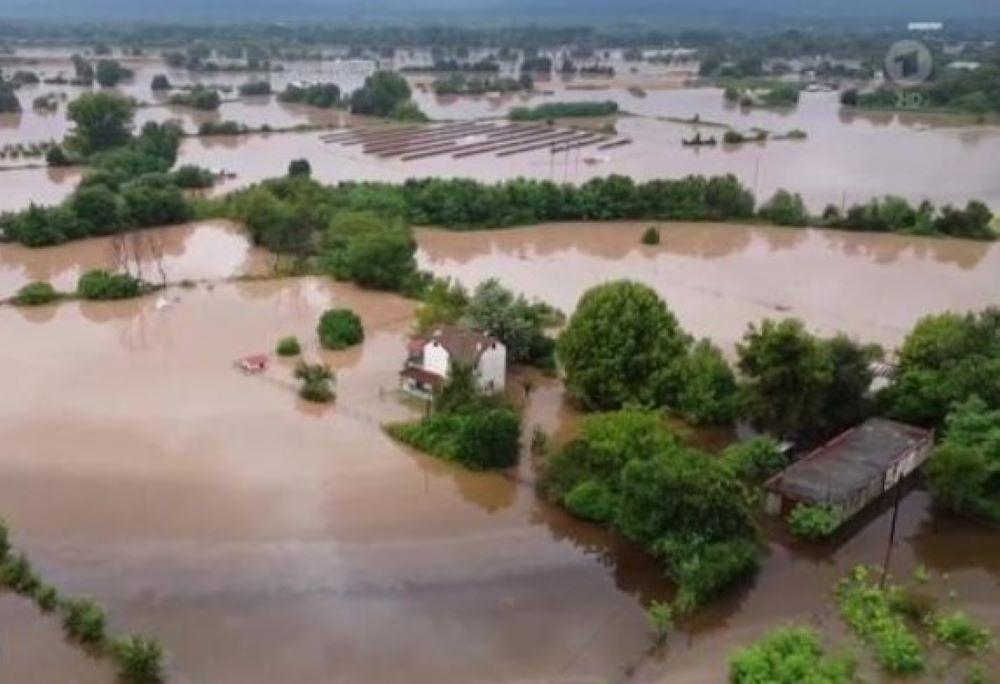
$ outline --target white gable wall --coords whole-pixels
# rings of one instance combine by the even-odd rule
[[[504,390],[506,374],[506,349],[502,343],[496,342],[493,346],[487,349],[482,353],[478,366],[479,377],[481,386],[487,390],[499,392]]]
[[[423,368],[426,370],[444,377],[449,377],[450,361],[450,356],[447,350],[440,344],[432,341],[425,344],[423,354]]]

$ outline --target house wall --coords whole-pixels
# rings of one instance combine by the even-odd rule
[[[497,342],[493,347],[486,350],[482,353],[477,369],[481,386],[499,392],[505,390],[506,368],[506,347],[501,343]]]
[[[426,370],[447,378],[450,370],[450,356],[446,349],[438,343],[434,342],[429,342],[424,346],[423,359],[423,368]]]

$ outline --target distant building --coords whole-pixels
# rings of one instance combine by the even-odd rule
[[[973,71],[980,68],[980,63],[973,61],[953,61],[947,65],[947,68],[953,70]]]
[[[939,31],[943,30],[944,26],[942,22],[910,22],[908,25],[908,31],[921,31],[925,32],[930,31]]]
[[[436,389],[446,382],[453,368],[457,365],[472,368],[482,389],[488,392],[501,392],[505,389],[506,369],[506,348],[497,338],[465,327],[451,325],[436,326],[428,335],[416,337],[409,342],[407,360],[400,374],[402,390],[422,398],[430,398]]]
[[[890,490],[927,460],[933,445],[934,432],[882,418],[873,418],[843,433],[765,482],[765,510],[772,515],[783,515],[798,503],[831,505],[840,510],[842,523]]]

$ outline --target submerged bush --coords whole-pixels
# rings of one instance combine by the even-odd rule
[[[8,555],[0,566],[0,584],[21,595],[32,595],[39,586],[40,581],[27,558],[22,552],[14,555]]]
[[[337,350],[346,348],[362,342],[364,338],[364,332],[360,318],[352,311],[348,309],[332,309],[327,311],[321,316],[317,330],[321,345],[327,349]]]
[[[920,641],[907,626],[900,609],[900,590],[894,586],[880,587],[875,576],[878,571],[864,566],[858,566],[837,586],[837,599],[840,612],[847,623],[874,652],[876,659],[885,670],[894,675],[901,675],[922,672],[925,667],[925,660]]]
[[[41,305],[53,302],[59,298],[59,293],[47,282],[39,282],[28,283],[19,289],[13,300],[16,304],[24,306],[34,306]]]
[[[103,643],[105,636],[105,616],[103,610],[95,601],[88,599],[70,599],[63,604],[63,626],[69,637],[88,644],[97,645]]]
[[[773,630],[756,643],[737,652],[730,660],[730,683],[735,684],[800,684],[806,682],[810,684],[845,684],[854,681],[855,662],[849,657],[830,657],[825,655],[817,633],[810,628],[784,627]]]
[[[136,297],[142,294],[142,285],[140,281],[128,274],[113,274],[107,271],[99,269],[94,269],[83,274],[78,280],[77,293],[81,298],[89,300],[115,300]]]
[[[56,588],[50,585],[41,582],[34,592],[34,599],[39,608],[44,612],[50,612],[58,606],[60,599],[59,594]]]
[[[641,239],[642,244],[651,246],[660,244],[661,238],[659,230],[654,227],[649,227],[644,232]]]
[[[985,649],[989,645],[991,636],[989,629],[978,625],[961,612],[956,612],[950,615],[933,617],[930,622],[931,630],[935,640],[956,650],[971,654],[977,653]]]
[[[301,351],[301,347],[298,339],[294,336],[288,336],[281,339],[276,346],[276,353],[280,356],[286,357],[299,355]]]
[[[789,526],[795,535],[804,539],[815,540],[826,538],[833,534],[839,526],[843,516],[840,510],[835,506],[824,504],[814,504],[798,503],[792,510],[788,517]]]
[[[653,601],[646,613],[648,624],[656,642],[663,643],[674,627],[674,612],[672,606],[666,602]]]
[[[750,439],[732,445],[726,448],[722,455],[722,460],[736,476],[744,480],[757,481],[762,481],[783,470],[788,464],[787,454],[781,449],[781,445],[773,438],[764,436]]]
[[[310,364],[300,360],[295,369],[294,374],[302,383],[298,394],[302,399],[315,403],[327,403],[333,400],[335,396],[332,386],[335,376],[328,366],[324,364]]]
[[[606,523],[613,521],[617,513],[618,498],[604,485],[598,481],[588,480],[577,485],[564,497],[564,504],[574,515],[593,522]]]
[[[162,648],[156,640],[138,635],[131,635],[115,641],[112,648],[112,655],[119,669],[119,676],[120,680],[129,684],[154,684],[161,680],[163,652]]]

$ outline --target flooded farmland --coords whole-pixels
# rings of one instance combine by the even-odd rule
[[[768,533],[770,551],[755,582],[684,620],[664,649],[650,651],[644,608],[674,591],[650,558],[612,534],[567,516],[535,496],[531,459],[523,459],[517,474],[475,474],[401,447],[382,434],[379,424],[417,414],[393,392],[415,306],[412,301],[313,278],[201,284],[168,292],[179,301],[161,309],[151,297],[115,303],[74,303],[30,309],[0,307],[0,375],[9,391],[0,394],[0,501],[16,545],[26,551],[45,578],[69,593],[96,597],[108,610],[112,628],[154,634],[166,645],[170,682],[397,682],[401,666],[411,681],[656,681],[717,682],[726,678],[725,654],[784,621],[814,624],[834,643],[848,642],[827,592],[851,565],[883,561],[891,512],[873,511],[858,534],[837,547],[835,556],[801,547],[776,530]],[[985,244],[821,233],[733,226],[665,226],[659,253],[637,248],[640,226],[562,226],[489,233],[419,232],[421,265],[474,283],[489,274],[567,309],[594,280],[627,275],[655,284],[692,330],[724,341],[772,305],[771,275],[799,261],[803,273],[827,261],[815,289],[790,287],[789,316],[846,296],[825,290],[850,279],[892,293],[891,283],[923,274],[948,286],[917,291],[900,319],[943,308],[979,306],[971,295],[997,274],[997,251]],[[996,630],[1000,628],[1000,561],[994,532],[937,512],[921,490],[904,497],[891,568],[903,578],[919,564],[948,578],[933,589]],[[108,682],[107,668],[63,641],[56,617],[40,615],[21,598],[0,596],[5,676],[16,682]],[[267,266],[233,225],[212,222],[162,230],[169,279],[218,279]],[[265,376],[244,376],[231,367],[239,356],[267,350],[286,333],[301,337],[307,358],[323,358],[337,371],[337,402],[324,410],[305,405],[295,396],[290,364],[279,363]],[[107,254],[109,239],[32,252],[0,245],[0,277],[5,292],[38,273],[62,282]],[[319,351],[313,330],[321,310],[346,305],[361,314],[367,333],[364,345],[342,352]],[[576,420],[556,381],[539,379],[524,420],[560,436]],[[833,308],[831,317],[809,320],[888,342],[894,336],[871,324],[876,308],[852,319]],[[719,277],[720,293],[705,293],[697,281]]]
[[[969,119],[917,113],[855,113],[840,109],[837,92],[804,93],[797,107],[782,109],[728,107],[719,88],[679,88],[683,82],[665,68],[650,78],[645,95],[635,96],[618,80],[583,84],[556,80],[538,85],[538,93],[506,96],[448,97],[417,89],[413,99],[435,120],[459,120],[502,117],[513,107],[554,101],[615,100],[625,113],[615,124],[619,135],[635,142],[597,155],[588,147],[553,155],[546,148],[503,158],[485,155],[456,159],[446,155],[410,161],[364,155],[356,148],[323,143],[317,132],[186,139],[181,149],[181,161],[237,171],[238,178],[220,187],[222,191],[271,177],[295,158],[309,159],[316,177],[322,181],[361,180],[402,181],[409,177],[458,176],[494,181],[521,176],[575,183],[614,172],[640,180],[697,173],[709,175],[734,173],[763,201],[781,187],[800,193],[815,212],[830,204],[848,204],[884,194],[898,194],[915,201],[963,204],[974,197],[1000,208],[1000,178],[995,170],[1000,153],[1000,126],[969,124]],[[242,97],[230,92],[217,112],[201,112],[165,104],[166,97],[149,91],[151,76],[163,72],[176,85],[200,83],[233,87],[251,80],[269,80],[276,92],[295,80],[331,80],[347,90],[356,88],[376,66],[370,61],[291,62],[283,72],[194,74],[169,69],[157,60],[145,58],[128,62],[137,75],[121,89],[148,105],[137,110],[136,123],[176,119],[192,134],[203,123],[230,120],[256,127],[329,126],[352,125],[351,117],[343,112],[282,103],[274,97]],[[0,211],[24,208],[30,201],[53,202],[67,195],[75,184],[41,169],[3,170]],[[18,115],[0,115],[0,143],[60,140],[69,128],[63,100],[55,114],[26,110]],[[697,133],[721,137],[722,125],[747,133],[758,127],[780,135],[799,128],[808,138],[701,148],[682,147],[681,141]],[[25,101],[50,91],[76,97],[81,87],[41,85],[22,88]],[[64,55],[40,59],[34,67],[49,75],[72,71]],[[0,161],[0,167],[18,166],[28,159]],[[682,123],[697,117],[700,124]]]

